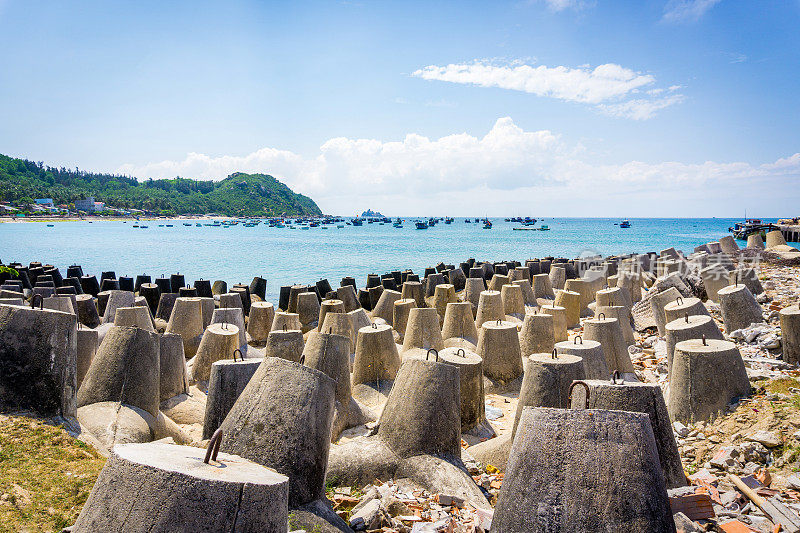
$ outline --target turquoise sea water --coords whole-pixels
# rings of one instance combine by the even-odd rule
[[[148,229],[133,229],[133,223],[117,221],[59,222],[50,227],[43,223],[0,223],[0,259],[5,263],[39,261],[56,265],[65,273],[66,267],[74,263],[81,264],[85,272],[99,276],[103,270],[113,270],[119,275],[149,274],[153,277],[179,272],[189,281],[201,278],[247,283],[257,274],[268,279],[268,300],[276,302],[280,286],[296,283],[311,283],[327,277],[335,288],[343,276],[354,276],[360,288],[365,284],[367,274],[409,268],[417,272],[440,261],[457,264],[472,256],[480,260],[519,260],[550,255],[572,258],[584,254],[615,254],[656,251],[672,246],[690,253],[698,245],[725,236],[734,219],[631,219],[632,228],[623,230],[614,225],[617,219],[583,218],[543,219],[537,225],[548,224],[551,231],[512,231],[520,225],[493,218],[494,228],[486,231],[477,223],[466,224],[460,217],[451,224],[440,223],[426,230],[415,230],[413,219],[406,219],[402,229],[376,223],[338,229],[335,225],[308,229],[270,228],[263,224],[250,228],[239,225],[230,228],[183,226],[183,220],[171,221],[173,227],[157,227],[165,221],[147,221]]]

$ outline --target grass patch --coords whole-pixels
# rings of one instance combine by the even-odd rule
[[[792,394],[789,390],[791,388],[800,388],[800,381],[792,378],[779,378],[770,381],[765,387],[768,392],[779,394]]]
[[[106,460],[91,447],[71,437],[63,428],[51,426],[37,420],[23,417],[12,417],[0,416],[0,532],[22,532],[57,531],[74,523],[94,484],[100,471]]]

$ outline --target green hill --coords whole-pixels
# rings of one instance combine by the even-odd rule
[[[0,200],[15,203],[30,203],[36,198],[52,198],[56,204],[66,204],[89,197],[113,207],[127,209],[141,209],[167,215],[217,213],[232,216],[320,215],[321,211],[313,200],[292,190],[274,177],[264,174],[235,173],[220,181],[205,181],[182,178],[140,181],[131,177],[49,167],[41,163],[0,155]]]

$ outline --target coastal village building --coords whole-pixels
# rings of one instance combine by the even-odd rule
[[[93,197],[91,197],[81,200],[75,200],[74,203],[76,211],[93,212],[94,210],[94,206],[95,202]]]
[[[102,211],[106,208],[104,202],[96,202],[93,197],[89,197],[82,200],[75,200],[74,204],[77,211],[90,212],[95,212]]]

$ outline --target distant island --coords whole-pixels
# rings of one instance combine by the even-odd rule
[[[138,181],[132,177],[50,167],[37,162],[0,155],[0,214],[24,214],[47,210],[51,212],[125,214],[138,213],[172,216],[177,215],[214,213],[229,216],[305,216],[322,215],[321,210],[311,198],[294,192],[282,182],[267,174],[234,173],[220,181],[209,181],[181,178]]]
[[[369,209],[365,211],[359,216],[362,218],[384,218],[384,215],[379,212],[373,211]]]

